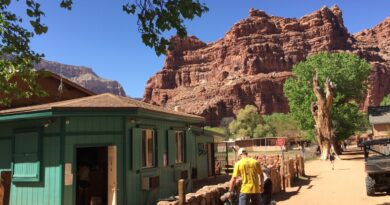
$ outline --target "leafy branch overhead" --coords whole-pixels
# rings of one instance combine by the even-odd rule
[[[41,23],[41,18],[44,14],[40,9],[40,4],[39,4],[32,0],[26,0],[27,7],[26,12],[34,31],[29,31],[21,26],[22,19],[10,11],[9,12],[10,0],[0,0],[0,35],[1,39],[0,46],[0,88],[2,96],[0,100],[0,104],[9,104],[11,99],[23,97],[30,97],[34,94],[42,95],[35,81],[36,74],[33,70],[35,64],[38,63],[42,55],[36,53],[29,48],[30,39],[35,34],[39,35],[47,32],[47,26]],[[22,91],[18,88],[22,85],[27,88]],[[15,80],[15,75],[18,75],[19,81]]]
[[[165,54],[167,50],[171,49],[173,47],[163,35],[165,31],[176,30],[176,35],[183,38],[187,36],[187,30],[184,24],[184,20],[191,20],[196,17],[200,17],[210,9],[198,0],[134,0],[134,3],[127,3],[121,7],[128,14],[133,15],[137,15],[138,19],[137,23],[139,31],[141,34],[143,43],[148,46],[154,48],[157,55]],[[72,7],[73,0],[62,0],[60,4],[62,8],[71,9]]]
[[[30,39],[35,35],[41,35],[47,32],[49,28],[41,21],[45,14],[41,8],[41,4],[36,0],[25,0],[27,19],[23,19],[19,17],[9,9],[12,2],[17,2],[20,0],[0,0],[0,35],[1,39],[0,46],[0,85],[1,95],[0,104],[10,104],[12,98],[30,97],[33,95],[43,95],[35,81],[36,75],[34,71],[34,66],[39,63],[43,55],[34,52],[30,47]],[[134,2],[128,3],[122,6],[124,12],[133,15],[137,15],[138,21],[138,28],[141,34],[143,43],[148,46],[154,48],[157,55],[165,54],[168,49],[173,48],[169,41],[164,36],[164,32],[172,30],[176,30],[176,34],[181,37],[186,37],[187,31],[183,21],[199,17],[203,14],[208,11],[208,8],[197,0],[134,0]],[[71,10],[73,5],[73,0],[61,0],[59,3],[63,9]],[[31,31],[22,26],[23,20],[27,20],[32,27]],[[22,85],[28,89],[19,89]]]
[[[207,12],[208,8],[197,0],[135,0],[135,3],[129,3],[123,6],[124,11],[129,14],[137,14],[139,31],[141,33],[144,44],[155,49],[157,55],[165,54],[167,50],[172,48],[172,45],[170,45],[169,40],[163,37],[163,32],[174,29],[179,37],[187,37],[187,31],[184,23],[184,19],[191,20],[195,17],[201,17],[203,13]]]

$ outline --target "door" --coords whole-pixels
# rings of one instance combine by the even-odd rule
[[[108,205],[116,205],[117,203],[116,199],[117,195],[117,155],[116,146],[109,146],[108,149]]]

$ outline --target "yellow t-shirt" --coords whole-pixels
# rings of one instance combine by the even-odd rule
[[[260,193],[259,175],[263,175],[262,170],[259,162],[258,162],[254,159],[249,157],[245,157],[240,160],[235,164],[233,172],[233,177],[237,177],[240,176],[242,181],[241,189],[241,193],[249,194],[254,193]]]

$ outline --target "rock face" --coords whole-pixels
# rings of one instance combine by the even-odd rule
[[[147,81],[143,100],[150,103],[173,108],[178,108],[186,112],[204,116],[209,124],[218,124],[223,117],[234,116],[240,108],[248,104],[256,105],[260,113],[267,114],[275,112],[288,112],[288,103],[283,93],[283,85],[286,79],[291,76],[291,70],[293,65],[305,59],[308,55],[322,51],[337,51],[341,50],[353,52],[366,59],[374,66],[365,105],[377,105],[386,93],[390,93],[390,65],[390,18],[372,29],[353,35],[349,34],[343,22],[342,13],[338,7],[336,6],[330,8],[324,7],[317,11],[299,19],[270,16],[263,11],[251,9],[249,13],[249,17],[233,25],[223,38],[215,42],[207,44],[194,37],[189,37],[185,39],[171,38],[176,48],[167,54],[163,69]]]
[[[126,94],[122,87],[120,83],[116,81],[104,79],[100,77],[90,68],[79,66],[72,66],[50,61],[42,60],[40,64],[36,66],[38,70],[43,69],[50,71],[63,76],[80,85],[98,94],[103,93],[107,93],[107,92],[122,96],[126,96]]]

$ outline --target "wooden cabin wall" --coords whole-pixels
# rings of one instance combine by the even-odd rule
[[[49,123],[48,127],[44,128],[44,124],[48,122],[44,120],[26,121],[15,123],[0,124],[0,171],[10,171],[13,153],[12,152],[12,142],[15,129],[37,127],[43,128],[42,139],[41,177],[39,182],[11,182],[10,204],[15,205],[23,205],[27,204],[32,205],[61,205],[61,183],[60,185],[61,177],[60,152],[60,143],[59,130],[60,124],[59,119],[52,119],[53,121]]]
[[[199,166],[198,177],[205,175],[202,170],[207,170],[207,159],[203,165],[203,160],[197,159],[197,142],[195,136],[188,129],[188,124],[184,122],[165,120],[157,120],[143,117],[139,114],[130,116],[92,116],[78,117],[74,116],[28,121],[18,121],[14,123],[0,123],[0,170],[11,170],[13,129],[39,126],[43,129],[42,144],[42,176],[40,182],[18,183],[12,183],[10,204],[15,205],[23,204],[36,205],[73,205],[76,197],[76,157],[75,152],[78,147],[104,146],[117,145],[117,178],[118,186],[117,199],[118,205],[127,204],[155,204],[158,199],[165,198],[177,194],[177,173],[183,170],[188,170],[187,192],[191,190],[191,168]],[[141,154],[142,147],[133,148],[133,129],[147,127],[157,130],[157,152],[156,156],[157,164],[154,168],[135,169],[133,165],[134,153]],[[164,157],[168,152],[168,130],[183,130],[185,134],[185,163],[177,164],[164,164]],[[141,190],[142,177],[159,176],[159,187],[151,190]],[[66,164],[72,164],[73,183],[69,185],[64,185],[64,168]]]
[[[212,143],[213,141],[213,139],[209,137],[205,136],[196,136],[196,145],[197,149],[195,153],[196,155],[196,161],[197,175],[197,179],[203,179],[208,177],[208,159],[207,144]],[[204,147],[199,147],[201,145]]]
[[[64,185],[64,205],[73,205],[76,201],[76,197],[75,195],[77,190],[76,183],[76,176],[77,172],[76,161],[76,148],[81,147],[88,147],[117,145],[117,178],[118,186],[117,199],[118,205],[123,204],[123,199],[124,197],[121,190],[124,190],[123,169],[124,164],[123,155],[124,143],[123,145],[124,128],[123,117],[95,116],[89,117],[68,117],[64,120],[65,124],[64,136],[65,140],[64,167],[67,164],[71,164],[73,176],[73,183],[69,185]]]
[[[157,130],[157,166],[154,168],[148,168],[134,169],[130,163],[127,164],[127,184],[129,185],[127,188],[128,204],[156,204],[157,200],[162,198],[166,198],[170,196],[177,195],[177,181],[175,176],[175,172],[179,172],[181,170],[188,170],[188,177],[191,178],[191,166],[195,166],[195,146],[194,135],[187,133],[186,138],[187,138],[185,146],[186,158],[185,163],[179,164],[169,165],[169,162],[165,167],[164,162],[164,154],[168,156],[168,130],[176,129],[177,130],[183,130],[186,134],[187,126],[185,123],[159,120],[144,119],[140,118],[134,124],[130,119],[127,123],[127,141],[131,145],[132,137],[132,129],[138,127],[148,127]],[[150,176],[159,176],[160,180],[159,184],[160,184],[159,188],[151,190],[141,190],[141,183],[142,177],[147,177]],[[129,149],[126,153],[126,161],[131,163],[131,150]],[[186,190],[190,192],[191,184],[190,179]],[[141,148],[134,153],[141,153]]]

